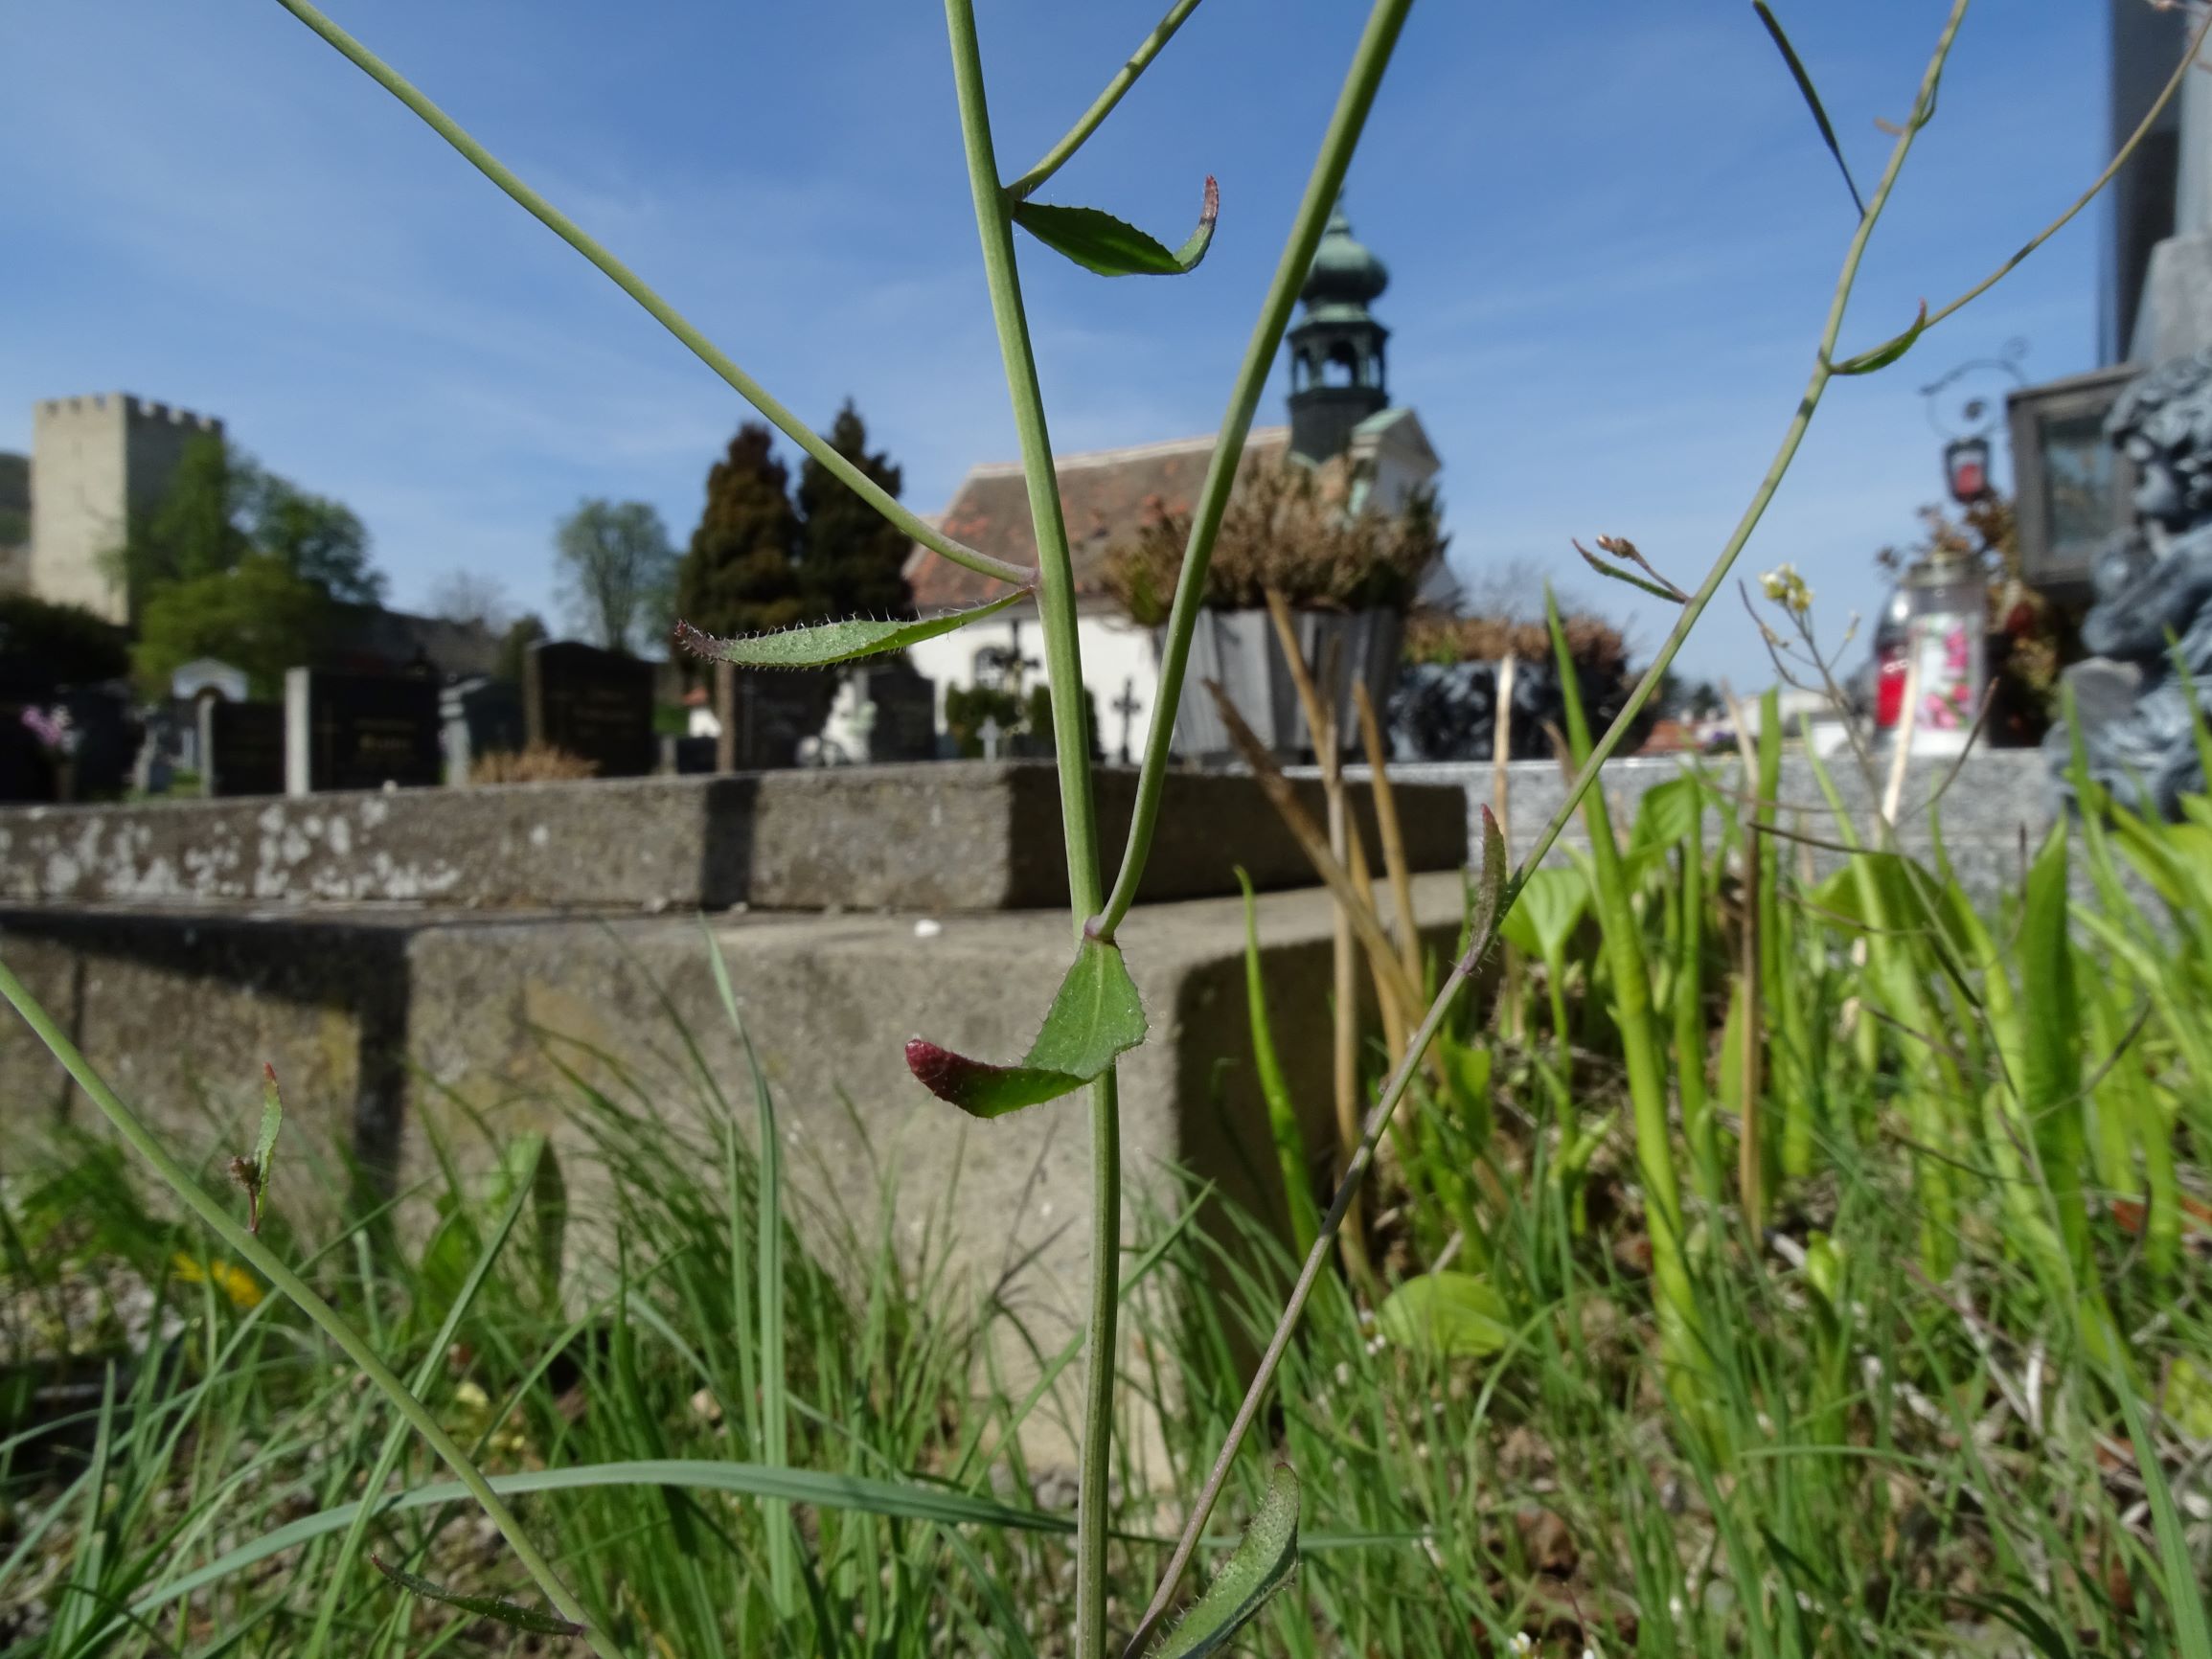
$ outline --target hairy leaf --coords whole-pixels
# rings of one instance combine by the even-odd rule
[[[1205,183],[1201,216],[1197,229],[1180,249],[1172,251],[1148,234],[1101,210],[1021,201],[1013,211],[1015,221],[1056,251],[1083,267],[1103,276],[1187,274],[1201,261],[1211,242],[1219,209],[1219,189],[1210,174]]]
[[[1405,1280],[1378,1309],[1378,1327],[1386,1340],[1412,1351],[1445,1358],[1485,1358],[1501,1352],[1512,1340],[1509,1309],[1502,1295],[1481,1275],[1443,1270]]]
[[[990,1119],[1069,1093],[1100,1076],[1117,1056],[1143,1043],[1147,1028],[1141,1003],[1118,945],[1085,938],[1024,1061],[1013,1066],[978,1061],[919,1037],[908,1042],[905,1054],[910,1070],[931,1092],[975,1117]]]
[[[585,1626],[557,1614],[521,1605],[496,1597],[454,1593],[422,1577],[394,1566],[373,1553],[368,1557],[373,1566],[403,1590],[423,1600],[449,1605],[482,1618],[535,1634],[571,1637],[583,1633]]]
[[[1261,1506],[1231,1556],[1180,1624],[1152,1649],[1151,1659],[1194,1659],[1220,1651],[1291,1576],[1298,1559],[1299,1482],[1288,1465],[1277,1465],[1271,1473]]]
[[[256,1183],[265,1193],[271,1171],[274,1150],[282,1125],[283,1113],[278,1083],[272,1065],[264,1061],[263,1107],[261,1125],[253,1160]]]
[[[1481,807],[1481,840],[1480,868],[1470,924],[1470,951],[1487,948],[1500,923],[1507,881],[1508,858],[1501,829],[1489,805]]]
[[[763,634],[727,639],[714,637],[679,620],[673,634],[678,644],[700,656],[748,667],[801,668],[823,666],[899,649],[951,631],[1001,610],[1028,595],[1031,589],[1021,588],[978,605],[922,619],[858,619],[803,625]]]

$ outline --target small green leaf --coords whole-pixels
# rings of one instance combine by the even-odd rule
[[[997,1065],[975,1060],[920,1037],[908,1042],[906,1060],[916,1078],[941,1098],[978,1118],[990,1119],[1069,1093],[1101,1075],[1117,1056],[1141,1044],[1148,1031],[1140,1000],[1118,945],[1085,938],[1027,1056],[1019,1065]]]
[[[1220,1651],[1289,1578],[1298,1560],[1299,1482],[1288,1465],[1277,1465],[1270,1474],[1262,1505],[1233,1553],[1181,1623],[1152,1649],[1151,1659],[1195,1659]]]
[[[1914,322],[1907,330],[1882,345],[1832,366],[1831,371],[1835,375],[1859,375],[1876,372],[1899,360],[1916,342],[1928,324],[1927,304],[1923,299]]]
[[[1378,1311],[1378,1329],[1388,1341],[1412,1351],[1445,1358],[1486,1358],[1502,1351],[1511,1342],[1510,1310],[1502,1295],[1483,1277],[1473,1274],[1444,1270],[1408,1279],[1387,1297]]]
[[[257,1186],[265,1192],[269,1179],[275,1146],[281,1129],[283,1114],[278,1083],[272,1065],[264,1061],[263,1109],[253,1162]]]
[[[1001,610],[1029,595],[1031,589],[1021,588],[978,605],[922,619],[858,619],[792,627],[758,635],[725,639],[711,636],[680,620],[674,627],[677,644],[700,656],[748,667],[797,668],[823,666],[899,649],[951,631]]]
[[[1755,10],[1792,75],[1825,142],[1842,173],[1848,189],[1863,219],[1865,205],[1842,153],[1832,125],[1809,75],[1766,0],[1754,0]]]
[[[535,1634],[557,1636],[576,1636],[583,1633],[586,1626],[550,1612],[531,1608],[495,1597],[453,1593],[419,1576],[389,1564],[372,1552],[369,1558],[377,1571],[412,1595]]]
[[[1505,939],[1527,954],[1552,964],[1562,956],[1566,945],[1583,918],[1589,897],[1588,879],[1579,868],[1553,866],[1535,871],[1523,884],[1502,928]]]
[[[1702,792],[1698,779],[1686,775],[1648,789],[1640,800],[1630,842],[1630,850],[1668,849],[1685,842],[1696,843],[1702,808]]]
[[[1211,242],[1219,209],[1219,189],[1210,174],[1205,183],[1201,218],[1197,229],[1181,248],[1173,252],[1148,234],[1100,210],[1023,201],[1013,209],[1014,219],[1038,239],[1079,265],[1104,276],[1188,274],[1201,261]]]

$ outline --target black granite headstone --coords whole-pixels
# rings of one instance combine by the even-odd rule
[[[869,758],[876,762],[915,761],[934,758],[936,751],[934,683],[902,661],[861,670],[864,693],[873,705],[874,717],[869,736]]]
[[[443,782],[444,763],[440,729],[440,688],[434,680],[410,676],[338,673],[296,669],[287,674],[286,737],[288,792],[438,785]]]
[[[526,653],[523,700],[528,737],[531,744],[548,746],[592,762],[598,777],[641,777],[653,772],[658,747],[653,725],[653,664],[576,642],[533,644]]]
[[[202,703],[199,713],[198,755],[204,791],[209,797],[283,795],[285,787],[285,707],[275,703],[232,702],[213,695]]]

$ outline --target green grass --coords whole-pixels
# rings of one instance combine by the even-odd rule
[[[1743,815],[1720,788],[1638,816],[1594,906],[1519,963],[1498,1030],[1457,1030],[1450,1074],[1487,1091],[1481,1105],[1424,1091],[1372,1205],[1374,1256],[1400,1282],[1442,1262],[1482,1270],[1507,1317],[1499,1350],[1476,1360],[1389,1343],[1348,1285],[1326,1280],[1284,1365],[1262,1437],[1304,1480],[1306,1560],[1244,1646],[1293,1656],[1500,1653],[1521,1632],[1566,1655],[2172,1654],[2204,1659],[2212,1330],[2206,1312],[2202,1066],[2212,1052],[2212,824],[2095,827],[2069,849],[2088,898],[2067,910],[2055,842],[2022,895],[1973,915],[1941,869],[1880,853],[1809,887],[1784,842],[1755,971],[1793,999],[1767,1032],[1767,1234],[1748,1236],[1734,1206],[1738,1120],[1720,1082],[1719,1028],[1742,971],[1735,873]],[[889,1211],[801,1216],[784,1184],[766,1088],[700,1075],[695,1100],[655,1099],[607,1058],[552,1045],[566,1081],[531,1107],[564,1118],[563,1153],[454,1111],[490,1148],[441,1148],[438,1180],[387,1214],[319,1233],[287,1204],[282,1159],[266,1236],[375,1345],[486,1468],[621,1650],[631,1655],[1067,1653],[1074,1563],[1064,1487],[1025,1466],[1014,1428],[1038,1403],[993,1387],[982,1357],[1027,1342],[1015,1313],[946,1277],[952,1193],[919,1244],[895,1249]],[[170,1220],[112,1146],[81,1141],[6,1184],[4,1359],[77,1354],[64,1406],[0,1395],[0,1648],[26,1655],[467,1655],[566,1649],[398,1590],[368,1555],[463,1593],[536,1599],[446,1474],[301,1317],[207,1256],[200,1232]],[[1116,1622],[1132,1624],[1279,1309],[1295,1262],[1270,1231],[1196,1190],[1156,1195],[1127,1270],[1131,1391],[1157,1408],[1176,1491],[1150,1494],[1124,1468],[1111,1565]],[[1646,964],[1651,1012],[1635,1026],[1670,1095],[1692,1315],[1662,1342],[1642,1187],[1655,1114],[1632,1110],[1614,988],[1625,961]],[[1248,1456],[1221,1537],[1256,1505],[1271,1457]],[[1693,1390],[1669,1386],[1660,1354],[1694,1331]],[[1679,1107],[1693,1067],[1698,1145],[1683,1143]],[[405,1496],[364,1518],[367,1490]]]

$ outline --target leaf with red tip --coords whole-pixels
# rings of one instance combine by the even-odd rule
[[[1142,1007],[1118,945],[1085,938],[1026,1057],[1017,1065],[1002,1065],[976,1060],[921,1037],[907,1043],[906,1059],[911,1072],[928,1090],[976,1118],[991,1119],[1070,1093],[1102,1075],[1119,1055],[1140,1045],[1148,1033]]]
[[[1012,210],[1015,222],[1077,264],[1104,276],[1188,274],[1202,261],[1212,239],[1219,213],[1219,188],[1210,174],[1205,181],[1201,216],[1197,228],[1179,249],[1172,251],[1148,234],[1101,210],[1022,201]]]

